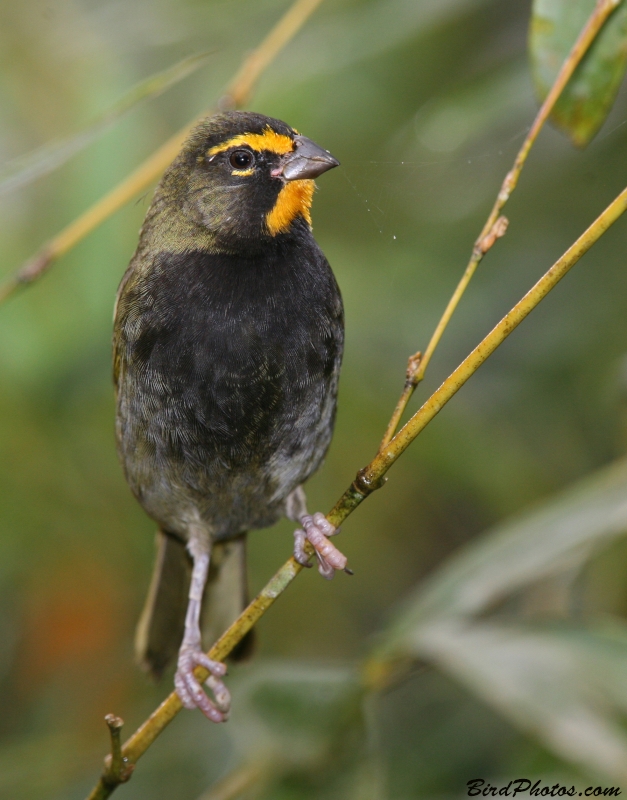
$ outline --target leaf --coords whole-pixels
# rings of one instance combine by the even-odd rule
[[[25,185],[57,169],[95,140],[115,122],[143,100],[155,98],[202,66],[207,60],[211,52],[204,52],[184,59],[163,71],[155,74],[142,81],[132,88],[89,126],[76,134],[59,140],[49,142],[34,150],[7,163],[0,172],[0,194],[5,194],[17,188]]]
[[[590,557],[594,550],[606,545],[627,532],[627,459],[621,459],[584,480],[527,514],[498,526],[454,555],[413,595],[389,637],[402,636],[403,625],[414,626],[437,617],[474,617],[487,612],[505,598],[540,581],[581,567]]]
[[[346,668],[312,667],[289,662],[258,665],[237,684],[237,699],[229,723],[229,733],[236,745],[236,751],[246,754],[247,759],[264,759],[271,767],[269,794],[263,797],[292,797],[296,782],[299,798],[341,797],[352,800],[366,796],[373,799],[384,796],[378,785],[378,760],[370,750],[368,724],[363,708],[364,688],[356,671]],[[367,787],[367,794],[362,791],[364,783]]]
[[[627,626],[617,626],[611,631],[593,631],[582,628],[536,628],[511,625],[475,624],[448,621],[425,627],[414,641],[415,654],[433,661],[522,729],[535,735],[561,757],[594,771],[599,771],[619,782],[627,782],[627,737],[621,725],[621,714],[627,713],[627,686],[625,680],[627,665]]]
[[[232,733],[236,740],[241,732],[246,739],[254,729],[261,750],[273,749],[284,754],[289,753],[289,759],[295,764],[310,764],[325,758],[331,737],[336,737],[340,721],[352,724],[355,716],[359,716],[362,691],[358,678],[352,670],[343,668],[308,667],[288,662],[257,666],[238,687],[238,703],[232,714]],[[243,743],[242,748],[247,753],[247,748]]]
[[[438,665],[524,730],[532,732],[561,757],[611,776],[615,780],[627,780],[627,737],[620,723],[620,715],[627,713],[627,627],[616,622],[611,629],[526,624],[518,618],[510,625],[503,613],[506,599],[532,593],[538,586],[552,581],[556,586],[565,575],[571,580],[595,551],[627,533],[627,460],[620,460],[524,517],[498,527],[454,556],[410,599],[384,638],[375,659],[382,664],[401,658],[417,657]]]
[[[589,143],[603,124],[613,104],[627,66],[627,3],[623,2],[607,21],[581,62],[556,104],[550,118],[553,123],[568,136],[576,146],[583,147]],[[538,96],[542,101],[546,97],[564,61],[595,6],[595,0],[533,0],[529,45],[533,78]]]

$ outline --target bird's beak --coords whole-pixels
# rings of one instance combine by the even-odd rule
[[[339,165],[339,161],[328,152],[317,145],[312,140],[300,135],[294,136],[295,150],[284,158],[282,167],[277,171],[284,180],[289,181],[307,179],[314,179],[325,172]]]

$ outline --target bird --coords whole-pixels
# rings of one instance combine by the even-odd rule
[[[321,465],[332,438],[344,341],[344,314],[341,294],[330,265],[313,237],[310,210],[317,177],[340,164],[330,153],[282,121],[253,112],[229,111],[210,116],[197,123],[158,185],[140,231],[138,245],[119,286],[114,310],[113,347],[117,449],[130,490],[157,526],[155,566],[136,634],[136,655],[140,665],[157,679],[176,656],[175,688],[184,708],[199,708],[211,722],[226,721],[232,699],[223,679],[227,666],[206,656],[202,643],[213,642],[239,615],[247,604],[245,546],[247,532],[270,526],[283,516],[297,523],[292,554],[299,563],[310,566],[306,543],[312,543],[321,575],[329,579],[348,562],[330,539],[337,531],[322,513],[308,514],[303,484]],[[206,692],[193,673],[198,665],[207,669]]]

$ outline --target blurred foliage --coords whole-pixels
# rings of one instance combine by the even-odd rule
[[[113,106],[108,109],[86,128],[76,134],[59,141],[48,142],[33,151],[11,161],[0,173],[0,193],[8,192],[29,182],[37,179],[61,166],[92,142],[103,132],[137,104],[144,100],[156,97],[192,73],[206,62],[209,54],[203,53],[185,58],[165,70],[145,79],[125,93]]]
[[[623,3],[612,15],[594,42],[559,99],[551,115],[552,121],[571,138],[574,144],[585,147],[599,130],[613,104],[627,67],[627,8]],[[530,49],[534,79],[539,97],[544,100],[563,62],[596,4],[596,0],[534,0],[530,33]]]
[[[230,670],[235,712],[227,726],[210,726],[199,713],[182,713],[143,758],[120,798],[196,798],[224,773],[257,759],[268,760],[267,777],[249,795],[270,798],[404,798],[459,796],[476,776],[504,784],[516,776],[578,784],[617,779],[612,754],[622,759],[627,578],[622,464],[552,506],[471,544],[477,534],[616,459],[627,450],[627,282],[623,222],[617,224],[447,407],[392,470],[388,484],[347,521],[342,538],[356,576],[327,583],[307,572],[261,622],[257,659]],[[253,109],[287,120],[339,157],[343,167],[323,177],[313,210],[316,235],[337,274],[347,310],[347,343],[336,435],[325,467],[307,486],[312,507],[327,510],[375,451],[402,385],[407,356],[427,342],[536,109],[526,50],[530,5],[484,0],[340,0],[324,5],[264,78]],[[0,310],[0,796],[15,800],[78,799],[88,794],[106,747],[105,712],[122,714],[128,733],[151,711],[171,685],[151,686],[132,664],[132,635],[152,566],[152,526],[128,492],[115,457],[109,342],[114,291],[132,253],[148,197],[110,219],[39,282]],[[137,83],[200,51],[217,51],[208,63],[168,92],[131,110],[57,171],[0,197],[3,269],[7,274],[190,118],[214,102],[241,59],[286,7],[280,0],[139,0],[0,0],[0,163],[84,130]],[[621,189],[626,94],[622,89],[604,128],[583,154],[550,128],[543,132],[508,208],[510,230],[482,265],[419,391],[424,398]],[[382,694],[365,697],[359,667],[371,649],[426,662]],[[251,585],[257,591],[291,550],[290,524],[250,535]],[[588,738],[585,754],[569,745],[565,724]],[[469,548],[439,568],[448,554],[467,542]]]
[[[627,461],[623,460],[529,515],[497,529],[447,561],[414,596],[384,639],[385,658],[412,655],[437,663],[522,728],[537,734],[551,749],[570,760],[606,774],[620,782],[627,779],[627,738],[621,726],[621,716],[627,709],[627,688],[623,677],[627,658],[627,624],[618,620],[586,620],[584,615],[587,578],[584,568],[594,553],[623,537],[627,528]]]

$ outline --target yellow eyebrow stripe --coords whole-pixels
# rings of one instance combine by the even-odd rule
[[[277,133],[268,127],[260,134],[248,133],[240,134],[220,144],[213,147],[208,151],[208,155],[211,156],[237,146],[247,145],[256,151],[270,151],[281,155],[293,151],[294,147],[294,143],[291,137]]]

